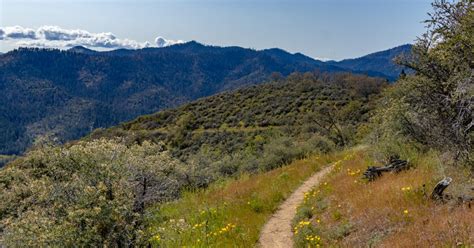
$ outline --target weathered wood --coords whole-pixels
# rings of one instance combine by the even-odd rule
[[[408,169],[408,162],[404,160],[401,160],[397,158],[390,158],[390,163],[382,167],[373,166],[369,166],[365,172],[363,173],[363,177],[368,180],[371,181],[375,180],[376,178],[381,176],[383,171],[384,172],[395,172],[397,173],[403,170]]]
[[[437,183],[433,190],[431,194],[431,199],[438,200],[442,200],[443,198],[443,191],[449,186],[452,181],[452,178],[448,177],[445,177],[445,178]]]
[[[397,173],[403,170],[408,169],[408,162],[404,160],[396,159],[397,160],[393,160],[387,167],[391,169],[390,170],[395,172]]]
[[[378,177],[382,175],[383,168],[378,167],[374,166],[369,166],[365,172],[363,174],[364,178],[369,179],[367,180],[372,181],[374,180]]]

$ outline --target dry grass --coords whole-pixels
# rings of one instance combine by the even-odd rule
[[[435,154],[429,154],[418,157],[411,163],[417,167],[398,174],[385,174],[374,182],[368,183],[360,180],[361,174],[367,166],[375,162],[368,159],[367,152],[357,152],[353,158],[341,162],[338,170],[329,177],[326,185],[320,185],[315,192],[320,192],[309,199],[300,209],[316,206],[310,219],[313,224],[311,230],[307,230],[296,239],[299,246],[307,246],[304,235],[315,234],[321,236],[322,244],[346,247],[364,247],[368,246],[385,247],[450,247],[458,245],[468,247],[474,245],[474,207],[458,206],[451,204],[437,204],[427,198],[436,182],[441,179],[443,174],[454,178],[453,185],[447,189],[447,193],[459,194],[463,189],[462,185],[472,183],[465,171],[453,170],[440,172],[440,162]],[[295,222],[303,220],[305,215],[299,214],[299,218]],[[320,223],[316,223],[315,219],[320,219]]]
[[[251,176],[245,175],[238,179],[228,180],[216,183],[207,189],[194,192],[188,192],[178,201],[160,205],[152,211],[153,219],[149,224],[149,232],[155,237],[151,240],[154,246],[171,247],[254,247],[258,239],[260,230],[271,215],[286,197],[306,179],[328,163],[341,158],[343,154],[333,154],[329,155],[313,156],[309,158],[296,161],[287,166],[276,169],[269,172]]]

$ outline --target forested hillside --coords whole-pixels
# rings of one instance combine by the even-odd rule
[[[349,69],[339,67],[309,58],[301,54],[291,54],[279,49],[269,49],[259,51],[237,47],[223,47],[205,46],[196,42],[189,43],[162,48],[147,48],[139,50],[127,50],[123,49],[107,52],[99,52],[80,47],[73,48],[68,51],[22,48],[0,56],[0,154],[8,155],[21,153],[37,140],[46,140],[60,143],[78,138],[99,127],[106,127],[166,108],[174,107],[192,100],[219,92],[259,83],[268,79],[270,75],[288,75],[294,71],[304,72],[317,70],[323,72],[354,71],[392,79],[395,71],[388,76],[366,66],[362,69],[355,66]],[[392,63],[389,59],[382,63]]]
[[[333,145],[342,146],[350,145],[356,138],[356,133],[363,123],[367,122],[371,111],[375,106],[374,99],[387,84],[383,79],[351,74],[343,74],[295,73],[286,78],[280,78],[265,84],[245,88],[212,96],[187,104],[175,109],[164,110],[154,114],[140,117],[133,121],[124,123],[109,129],[98,129],[88,136],[88,139],[103,137],[123,137],[129,143],[151,140],[155,142],[164,142],[171,151],[181,159],[187,158],[200,151],[209,149],[218,151],[223,154],[229,154],[236,151],[242,151],[256,143],[264,144],[271,136],[299,137],[303,140],[311,138],[316,133]]]
[[[335,66],[351,70],[368,71],[377,72],[382,73],[388,76],[393,80],[396,80],[404,68],[402,65],[392,62],[398,57],[408,57],[411,53],[412,45],[408,44],[400,46],[391,49],[370,54],[363,56],[359,58],[350,59],[346,59],[338,62],[330,61],[327,63]]]

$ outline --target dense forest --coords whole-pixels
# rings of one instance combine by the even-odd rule
[[[295,71],[304,72],[317,70],[322,72],[353,71],[383,77],[391,80],[399,74],[400,67],[393,66],[392,60],[394,52],[387,52],[377,57],[376,64],[392,68],[381,73],[377,71],[379,67],[365,66],[359,70],[357,66],[346,67],[347,63],[342,64],[326,63],[312,59],[301,54],[291,54],[279,49],[270,49],[259,51],[237,47],[221,47],[205,46],[196,42],[161,48],[149,48],[138,50],[118,50],[107,52],[98,52],[80,47],[73,48],[68,51],[45,49],[21,48],[0,56],[0,154],[6,155],[19,154],[36,142],[47,140],[60,143],[78,138],[99,127],[108,127],[144,114],[154,113],[159,110],[177,106],[195,99],[223,91],[260,83],[267,80],[274,72],[286,76]],[[408,46],[394,49],[395,53],[407,52]],[[358,59],[373,64],[373,56]]]

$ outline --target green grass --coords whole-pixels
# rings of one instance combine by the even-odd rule
[[[250,176],[244,175],[237,179],[231,179],[219,182],[206,189],[193,192],[185,192],[181,199],[174,202],[166,203],[157,206],[150,212],[151,216],[147,231],[153,235],[152,241],[153,247],[251,247],[256,245],[259,236],[260,230],[271,215],[282,202],[286,198],[306,179],[325,165],[343,156],[342,152],[330,155],[312,156],[306,159],[296,161],[286,166],[264,173]]]

